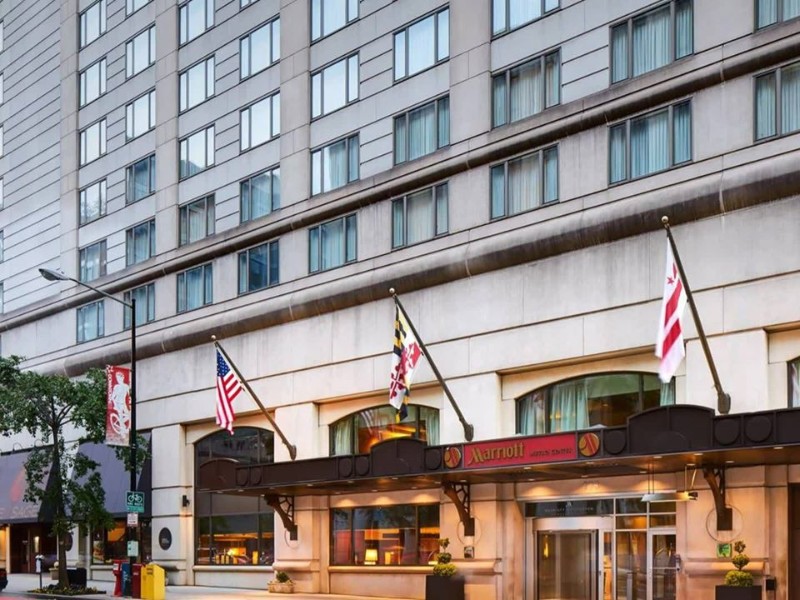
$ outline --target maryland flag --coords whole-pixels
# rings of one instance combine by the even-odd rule
[[[409,391],[415,368],[422,354],[419,344],[401,308],[396,306],[394,341],[390,379],[389,396],[390,404],[397,409],[401,420],[407,416],[407,407]]]

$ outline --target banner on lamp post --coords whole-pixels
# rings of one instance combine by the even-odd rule
[[[106,429],[106,445],[128,446],[130,442],[130,425],[131,401],[130,394],[131,372],[129,368],[114,366],[106,366],[107,382],[107,406]]]

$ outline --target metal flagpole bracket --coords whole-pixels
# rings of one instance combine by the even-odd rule
[[[456,483],[444,481],[442,484],[443,493],[453,502],[458,512],[460,521],[464,527],[464,536],[475,536],[475,519],[471,515],[471,509],[470,486],[468,483]]]
[[[265,495],[264,497],[267,504],[278,514],[281,519],[285,529],[289,532],[290,540],[295,542],[298,538],[298,527],[294,521],[295,517],[294,496],[274,495]]]
[[[715,507],[717,518],[717,531],[731,531],[733,528],[733,515],[732,508],[726,505],[726,492],[725,471],[724,467],[719,468],[703,467],[703,473],[704,477],[709,485],[715,502]]]

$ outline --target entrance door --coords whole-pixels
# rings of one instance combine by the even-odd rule
[[[674,530],[665,531],[652,530],[648,531],[649,564],[649,600],[676,600],[676,562],[675,557],[676,535]]]
[[[536,546],[537,600],[597,600],[598,565],[597,554],[597,531],[537,531]]]

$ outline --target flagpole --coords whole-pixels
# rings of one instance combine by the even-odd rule
[[[717,394],[717,409],[720,414],[729,414],[731,403],[730,395],[724,392],[699,315],[693,296],[692,292],[685,274],[678,250],[669,225],[669,220],[667,216],[663,216],[661,221],[666,231],[667,237],[672,250],[680,277],[687,295],[687,299],[701,343],[712,377]]]
[[[389,292],[393,298],[396,305],[403,313],[414,335],[429,363],[437,379],[443,388],[446,395],[454,409],[463,428],[466,441],[472,441],[474,434],[474,428],[465,418],[431,356],[426,347],[422,339],[396,293],[394,288],[390,288]]]
[[[254,392],[245,378],[241,374],[220,343],[216,340],[216,336],[212,335],[212,339],[216,348],[219,350],[230,366],[242,385],[244,387],[263,413],[288,450],[291,460],[295,460],[297,452],[295,446],[289,443],[287,439],[277,424]]]

